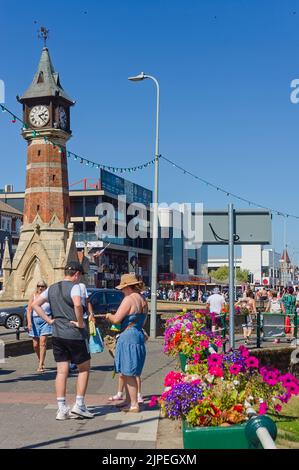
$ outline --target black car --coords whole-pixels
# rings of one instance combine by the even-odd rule
[[[93,307],[94,314],[104,314],[110,312],[115,312],[118,308],[124,297],[123,293],[119,290],[115,289],[97,288],[89,288],[87,289],[89,300]]]
[[[26,312],[27,305],[25,305],[20,307],[16,307],[4,308],[0,310],[0,326],[3,326],[8,329],[17,329],[23,326],[26,326],[27,323]]]

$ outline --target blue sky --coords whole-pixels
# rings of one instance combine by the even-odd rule
[[[153,82],[132,83],[127,80],[128,76],[144,72],[155,76],[159,81],[161,89],[160,136],[160,153],[216,184],[261,204],[299,215],[297,192],[299,169],[299,106],[290,102],[290,82],[299,76],[299,0],[114,0],[60,2],[56,0],[13,2],[0,0],[1,27],[0,32],[0,78],[6,83],[6,105],[20,116],[21,108],[14,97],[23,93],[33,78],[43,45],[37,38],[37,28],[45,24],[50,30],[49,49],[55,68],[59,71],[63,87],[77,102],[72,111],[73,136],[68,145],[69,149],[92,160],[117,166],[128,166],[149,160],[153,157],[155,140],[155,90]],[[236,207],[247,207],[206,187],[162,162],[160,174],[160,202],[203,202],[207,208],[225,208],[229,202],[235,202]],[[5,114],[0,117],[0,187],[13,182],[15,189],[23,189],[25,182],[26,147],[17,124],[12,124]],[[299,260],[299,221],[289,219],[287,223],[289,253]],[[70,183],[83,177],[98,178],[97,172],[72,161],[69,166]],[[151,188],[153,184],[153,168],[129,175],[129,179]],[[275,247],[281,251],[283,244],[283,219],[274,217]]]

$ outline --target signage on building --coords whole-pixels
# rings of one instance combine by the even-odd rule
[[[234,210],[234,221],[235,245],[260,245],[271,244],[272,238],[272,217],[270,212],[265,210]],[[203,211],[203,244],[210,245],[215,245],[228,244],[229,234],[228,211],[220,210],[208,211]]]
[[[86,245],[88,249],[89,248],[102,248],[103,246],[103,241],[95,241],[87,242],[87,246],[85,243],[85,242],[80,241],[76,241],[76,248],[85,248]]]
[[[139,185],[126,180],[123,178],[105,170],[101,169],[100,177],[101,179],[101,189],[116,195],[125,195],[128,203],[141,203],[145,205],[150,205],[152,201],[152,191],[149,190]]]

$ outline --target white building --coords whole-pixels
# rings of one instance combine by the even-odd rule
[[[252,277],[253,284],[259,284],[267,286],[280,285],[280,254],[276,252],[273,253],[273,249],[266,249],[260,245],[242,245],[241,250],[241,257],[235,259],[235,267],[244,270],[248,270]],[[229,263],[228,258],[216,258],[208,258],[208,268],[209,272],[223,266],[228,266]]]

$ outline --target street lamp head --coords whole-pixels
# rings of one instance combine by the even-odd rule
[[[128,77],[128,80],[133,81],[141,81],[145,79],[146,78],[148,77],[145,74],[144,76],[144,72],[141,72],[139,75],[131,77]]]

